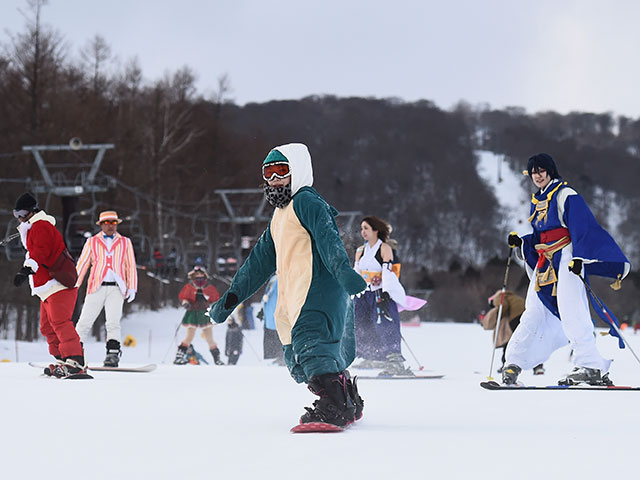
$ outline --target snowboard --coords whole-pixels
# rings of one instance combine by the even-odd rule
[[[93,371],[107,371],[130,372],[137,372],[144,373],[153,371],[157,368],[157,364],[150,364],[137,367],[111,367],[95,366],[97,367],[88,366],[87,369]],[[49,366],[47,365],[33,362],[29,362],[29,365],[35,368],[43,369]]]
[[[310,422],[296,425],[290,429],[290,433],[330,433],[341,432],[345,430],[345,427],[342,427],[331,424],[320,422]]]
[[[417,380],[440,379],[446,375],[440,374],[417,374],[413,376],[404,375],[388,376],[366,376],[358,375],[357,378],[367,380]]]
[[[98,366],[94,367],[89,365],[88,369],[92,371],[103,371],[126,372],[132,372],[145,373],[154,371],[157,367],[157,364],[150,364],[137,367],[110,367]]]
[[[62,378],[62,380],[86,379],[94,379],[94,377],[86,373],[80,373],[71,375]],[[49,377],[52,378],[57,378],[55,377]]]
[[[596,386],[580,384],[582,385],[561,385],[539,386],[511,385],[503,385],[493,381],[488,381],[486,382],[481,382],[480,386],[488,390],[593,390],[636,391],[640,391],[640,387],[626,386]]]

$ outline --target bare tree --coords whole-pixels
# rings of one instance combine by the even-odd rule
[[[98,93],[103,88],[106,78],[103,71],[105,64],[111,57],[111,48],[102,35],[96,34],[80,51],[81,58],[86,66],[91,72],[91,76],[94,93]]]
[[[166,75],[164,79],[156,83],[150,94],[151,107],[150,116],[145,123],[145,134],[150,163],[149,178],[151,182],[155,206],[155,216],[156,232],[160,248],[164,248],[164,228],[162,220],[166,212],[163,202],[162,193],[167,183],[167,179],[175,184],[179,179],[167,175],[170,166],[175,162],[187,160],[182,156],[186,148],[203,132],[195,124],[192,118],[194,107],[193,96],[195,92],[195,76],[188,67],[184,67],[171,75]]]
[[[31,132],[36,133],[40,127],[43,106],[48,92],[56,81],[59,68],[63,61],[66,48],[61,34],[47,26],[41,23],[42,8],[47,4],[48,0],[26,0],[30,10],[26,13],[21,12],[26,20],[26,32],[17,34],[11,37],[12,49],[10,56],[13,68],[20,74],[24,81],[26,91],[29,101],[29,113]]]

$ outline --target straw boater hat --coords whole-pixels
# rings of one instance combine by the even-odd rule
[[[109,220],[115,220],[119,223],[118,224],[122,223],[122,219],[118,218],[118,215],[116,211],[102,211],[104,212],[100,212],[99,219],[95,224],[100,225],[101,222]]]

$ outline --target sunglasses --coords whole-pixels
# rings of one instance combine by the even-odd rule
[[[14,208],[13,213],[14,217],[17,219],[24,217],[25,217],[30,213],[29,210],[15,210]]]
[[[263,165],[262,170],[263,179],[266,181],[271,181],[275,178],[282,179],[289,177],[291,174],[289,164],[284,162],[276,162]]]
[[[116,220],[105,220],[107,221],[102,221],[101,224],[113,225],[117,225],[118,223],[118,221]]]

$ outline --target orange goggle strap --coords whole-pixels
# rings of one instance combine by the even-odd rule
[[[263,179],[266,181],[272,180],[274,176],[277,178],[282,179],[287,177],[291,175],[289,164],[286,162],[273,162],[275,163],[264,164],[262,168]]]

